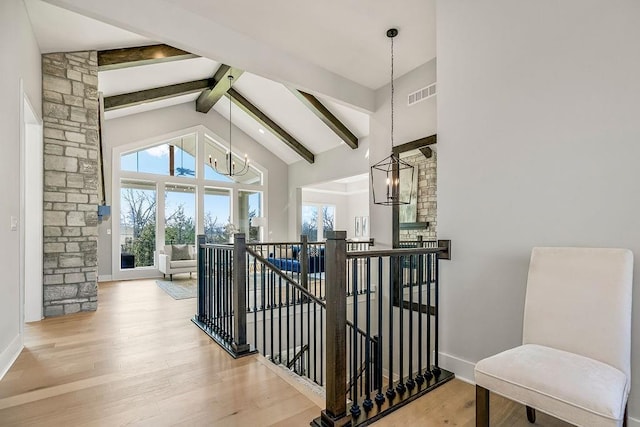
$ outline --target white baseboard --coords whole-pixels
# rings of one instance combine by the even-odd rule
[[[103,282],[112,281],[112,275],[98,275],[98,282]]]
[[[454,373],[456,378],[471,384],[475,384],[474,373],[475,363],[441,352],[439,352],[439,363],[440,367]]]
[[[628,417],[627,422],[628,427],[640,427],[640,419],[632,418],[633,417]]]
[[[11,367],[20,354],[23,348],[22,336],[18,334],[5,350],[0,354],[0,381]]]

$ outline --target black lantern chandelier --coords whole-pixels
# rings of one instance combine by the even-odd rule
[[[217,158],[212,159],[210,154],[209,157],[209,163],[218,174],[232,177],[245,175],[249,170],[249,160],[247,154],[245,154],[242,167],[238,168],[236,167],[236,163],[233,159],[232,146],[232,119],[231,115],[232,109],[232,100],[230,91],[234,77],[230,74],[228,75],[229,83],[229,90],[227,93],[229,97],[229,148],[225,155],[224,166],[219,168]]]
[[[371,181],[374,204],[389,206],[406,205],[411,203],[411,197],[413,190],[413,181],[414,167],[400,158],[399,154],[394,153],[394,97],[395,93],[394,84],[394,39],[398,34],[398,30],[394,28],[387,30],[386,34],[391,40],[391,135],[390,139],[391,145],[391,155],[371,166]],[[401,170],[408,181],[409,186],[408,191],[400,191],[400,178]]]

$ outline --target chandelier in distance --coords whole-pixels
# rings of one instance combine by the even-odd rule
[[[228,91],[229,101],[229,147],[225,155],[224,165],[219,167],[217,158],[212,159],[212,155],[209,155],[209,164],[218,174],[232,177],[245,175],[249,170],[249,164],[250,162],[247,154],[245,154],[243,163],[241,167],[237,167],[236,163],[233,159],[232,146],[232,100],[230,91]],[[228,76],[230,90],[231,88],[234,77],[230,74]]]

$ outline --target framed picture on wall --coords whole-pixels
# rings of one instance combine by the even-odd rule
[[[355,227],[354,225],[355,233],[355,237],[360,237],[362,234],[362,217],[355,217]]]
[[[368,216],[364,216],[362,217],[361,226],[361,234],[363,237],[367,237],[369,235],[368,218],[369,220]]]

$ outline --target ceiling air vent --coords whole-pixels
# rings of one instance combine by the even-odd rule
[[[408,95],[408,106],[411,106],[417,103],[425,100],[435,95],[436,95],[436,83],[432,84]]]

